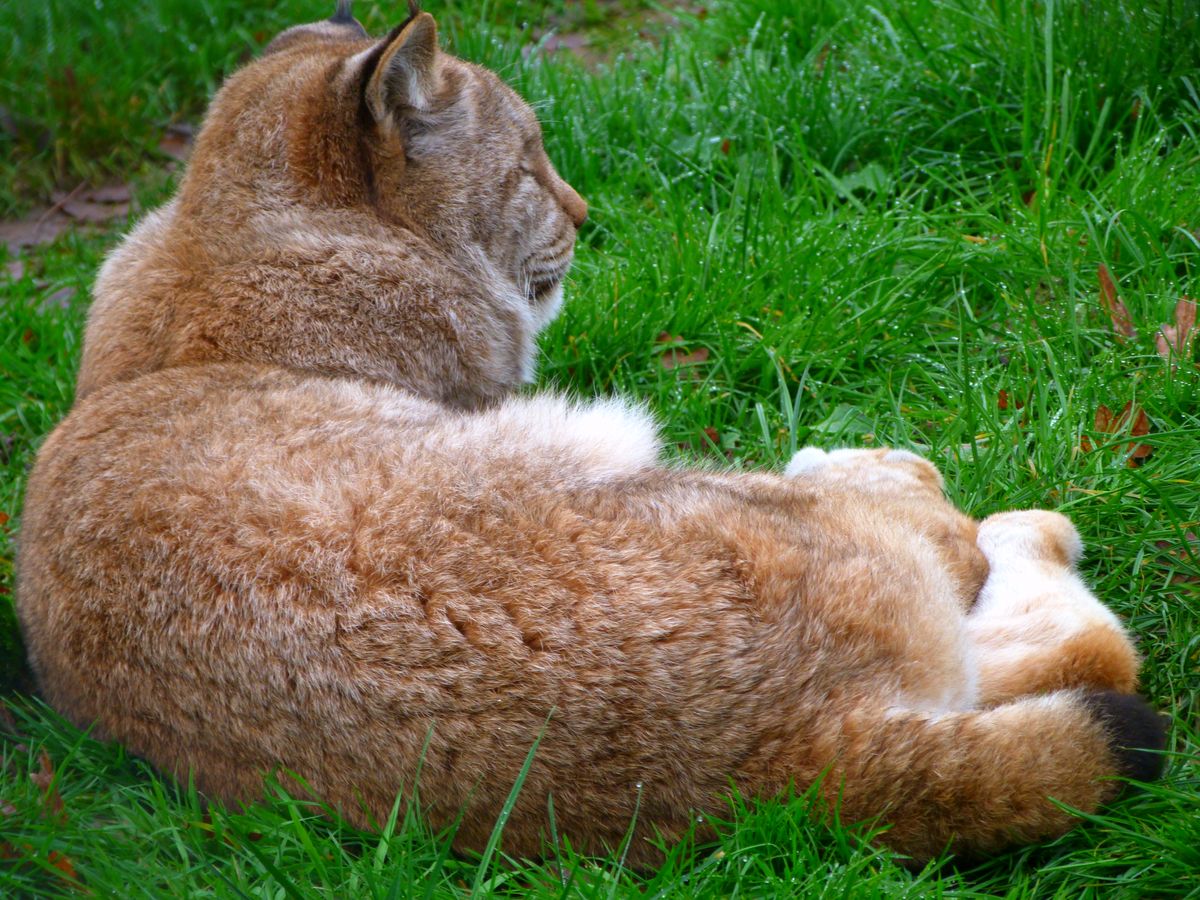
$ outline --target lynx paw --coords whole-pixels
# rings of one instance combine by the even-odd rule
[[[928,487],[940,491],[942,487],[942,478],[937,469],[924,458],[907,450],[882,448],[878,449],[836,449],[828,452],[812,446],[800,449],[789,463],[784,473],[787,477],[814,476],[829,480],[847,482],[860,486]]]
[[[1079,687],[1101,688],[1127,694],[1135,688],[1139,661],[1137,653],[1120,620],[1088,588],[1073,569],[1083,550],[1079,535],[1067,517],[1048,511],[1031,510],[998,514],[985,519],[978,528],[977,544],[991,566],[988,578],[967,620],[968,635],[976,650],[982,695],[995,701],[1020,695]]]
[[[990,516],[981,523],[977,537],[978,546],[993,567],[1003,561],[1020,557],[1040,560],[1072,568],[1082,556],[1083,546],[1077,530],[1066,516],[1054,512],[1039,510],[1027,510],[1001,513]]]

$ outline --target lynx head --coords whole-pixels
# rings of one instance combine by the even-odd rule
[[[252,62],[231,76],[212,101],[176,199],[141,223],[108,258],[95,285],[76,396],[165,367],[237,361],[388,382],[453,405],[472,408],[502,398],[533,375],[536,333],[555,315],[586,205],[548,160],[534,112],[497,75],[441,51],[433,17],[410,6],[410,16],[383,39],[370,39],[342,1],[331,20],[285,30]]]
[[[561,297],[561,281],[572,258],[576,230],[586,217],[586,204],[555,170],[544,149],[539,124],[531,108],[493,73],[440,50],[434,18],[410,3],[410,16],[383,39],[373,41],[351,15],[348,0],[341,0],[331,20],[287,29],[269,44],[261,58],[232,77],[212,105],[180,197],[193,214],[203,207],[209,220],[226,210],[275,205],[308,216],[328,211],[368,217],[384,227],[399,226],[419,236],[448,257],[466,264],[480,261],[526,296],[539,326],[552,318]],[[189,181],[204,188],[189,192]]]

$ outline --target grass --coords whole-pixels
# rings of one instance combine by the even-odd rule
[[[241,811],[205,808],[194,791],[167,783],[116,747],[95,742],[21,694],[11,697],[0,781],[0,894],[70,895],[67,867],[94,893],[124,896],[553,896],[1200,896],[1200,488],[1200,377],[1194,351],[1164,360],[1154,341],[1182,296],[1196,296],[1200,246],[1200,4],[1179,0],[1147,4],[920,0],[726,0],[677,12],[678,24],[636,2],[550,5],[562,27],[594,29],[610,59],[588,68],[564,54],[524,53],[541,6],[523,1],[431,6],[457,53],[498,69],[540,108],[551,158],[591,203],[566,312],[542,339],[541,383],[586,394],[621,392],[648,401],[678,456],[743,467],[776,466],[804,443],[893,444],[923,448],[942,465],[952,497],[974,515],[1028,505],[1063,509],[1077,522],[1089,550],[1085,574],[1138,636],[1145,692],[1173,718],[1173,755],[1166,780],[1113,806],[1061,840],[974,865],[951,860],[917,873],[863,842],[863,830],[815,822],[806,798],[732,802],[715,844],[681,843],[657,872],[628,872],[613,858],[584,860],[563,843],[541,864],[506,859],[501,835],[489,861],[462,859],[408,815],[370,835],[354,831],[285,796]],[[322,2],[267,9],[231,3],[47,3],[0,12],[0,103],[10,122],[0,129],[0,204],[19,211],[56,185],[133,177],[144,206],[164,196],[155,147],[165,124],[195,118],[221,75],[282,24],[327,14]],[[68,408],[92,276],[117,232],[69,235],[25,255],[21,277],[0,274],[0,534],[0,588],[9,592],[24,473],[39,443]],[[1108,269],[1138,334],[1118,336],[1103,303],[1099,267]],[[8,596],[0,596],[0,657],[10,683],[21,675]],[[1146,413],[1147,435],[1130,437],[1133,417],[1105,432],[1101,406],[1118,414],[1126,404]],[[378,32],[400,11],[374,6],[357,11]],[[659,37],[620,36],[625,12]],[[666,369],[668,351],[691,354],[695,364]],[[70,65],[75,88],[58,89]]]

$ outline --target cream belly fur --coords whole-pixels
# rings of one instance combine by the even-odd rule
[[[277,772],[363,826],[378,826],[419,777],[422,811],[437,829],[460,820],[455,846],[481,850],[531,746],[539,747],[503,841],[511,855],[543,853],[552,797],[559,831],[586,852],[618,846],[638,811],[630,861],[652,862],[656,831],[669,840],[694,825],[697,813],[723,813],[730,785],[760,797],[815,783],[845,821],[882,821],[882,841],[920,861],[948,849],[977,854],[1064,833],[1075,821],[1049,798],[1089,811],[1117,795],[1116,775],[1147,779],[1159,772],[1164,724],[1134,692],[1138,659],[1127,633],[1078,578],[1079,537],[1065,517],[1043,511],[1005,513],[977,523],[950,506],[935,467],[909,451],[804,448],[784,473],[724,473],[663,465],[652,416],[633,403],[513,396],[532,371],[536,331],[555,315],[586,205],[549,163],[532,110],[493,74],[440,51],[433,17],[417,11],[382,40],[371,40],[340,3],[333,20],[288,30],[217,93],[176,199],[142,224],[107,261],[96,286],[74,409],[44,443],[29,481],[18,558],[17,610],[41,691],[61,713],[228,803],[260,797],[264,773]]]

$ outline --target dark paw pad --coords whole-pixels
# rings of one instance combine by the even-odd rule
[[[1110,738],[1110,745],[1121,776],[1144,782],[1155,780],[1161,775],[1164,767],[1167,736],[1167,718],[1154,710],[1141,696],[1101,690],[1087,695],[1085,702],[1094,715],[1102,722]]]

